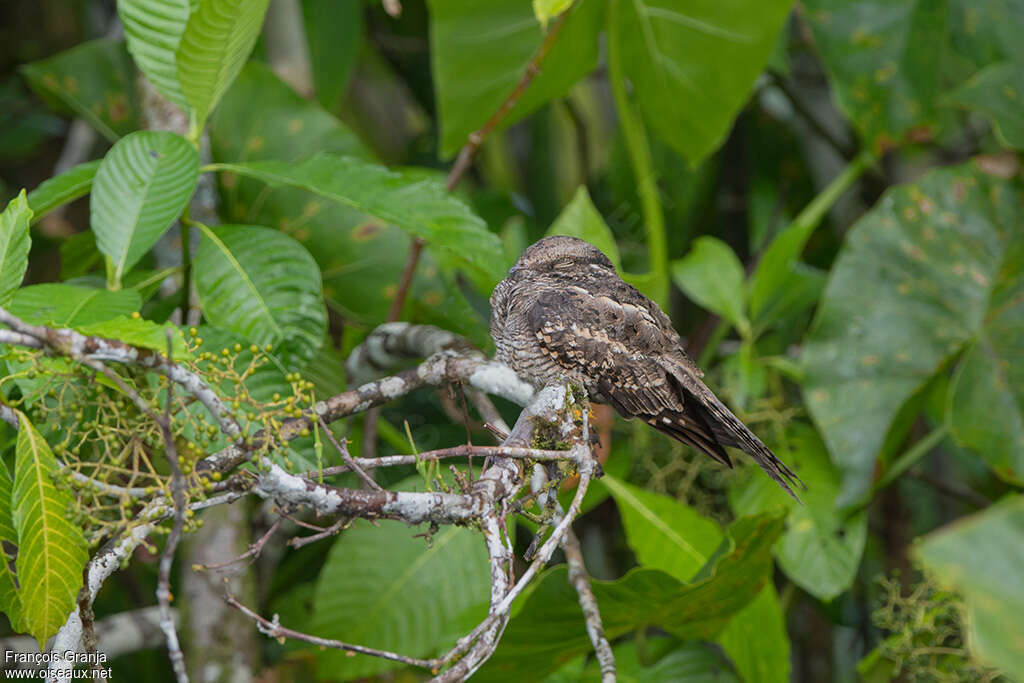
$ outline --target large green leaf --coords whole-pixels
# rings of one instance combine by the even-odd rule
[[[47,59],[24,65],[20,68],[32,88],[53,108],[67,111],[86,120],[111,142],[138,128],[139,117],[134,88],[134,71],[128,54],[123,43],[104,39],[84,43]]]
[[[421,657],[439,652],[453,644],[464,612],[471,610],[475,619],[484,617],[489,594],[490,573],[483,537],[472,529],[449,526],[434,534],[429,544],[412,536],[416,533],[405,525],[385,520],[378,528],[360,520],[334,544],[317,582],[312,631],[323,636]],[[395,662],[364,656],[349,657],[342,651],[328,650],[317,653],[321,676],[348,680],[373,675],[395,667]]]
[[[867,537],[867,515],[864,510],[852,515],[837,510],[835,503],[840,487],[840,472],[830,461],[826,448],[813,428],[798,422],[791,422],[787,428],[785,441],[775,447],[781,456],[799,475],[808,488],[800,494],[804,505],[798,505],[772,482],[763,477],[752,477],[747,483],[730,491],[731,504],[736,514],[754,514],[762,511],[781,508],[790,510],[786,520],[786,530],[775,549],[775,555],[780,566],[790,579],[813,595],[823,600],[832,600],[850,587],[856,575]]]
[[[171,132],[136,132],[117,142],[102,160],[94,180],[90,208],[90,219],[99,250],[107,256],[110,264],[108,278],[117,287],[124,275],[156,242],[186,206],[197,184],[199,160],[195,148],[183,138]]]
[[[1020,179],[1003,180],[986,174],[974,163],[934,171],[915,183],[891,189],[850,231],[829,277],[822,304],[804,350],[806,404],[843,476],[841,504],[851,503],[867,493],[876,459],[896,413],[930,378],[963,351],[968,352],[949,406],[955,435],[1004,476],[1019,480],[1024,472],[1021,371],[1014,367],[1015,341],[1023,335],[1024,280],[1018,276],[1024,266],[1024,230],[1016,216],[1024,199]]]
[[[791,670],[790,655],[790,643],[786,631],[785,617],[773,584],[769,581],[753,601],[731,619],[716,639],[731,660],[744,681],[756,681],[760,683],[789,683]]]
[[[269,0],[201,0],[197,9],[191,14],[177,50],[177,76],[183,93],[192,109],[194,123],[201,129],[206,119],[242,68],[252,50],[259,35]]]
[[[60,174],[44,181],[28,195],[28,201],[33,211],[32,223],[36,222],[55,208],[79,198],[89,193],[96,173],[102,160],[94,160],[79,164]]]
[[[725,536],[717,524],[701,516],[689,507],[663,495],[646,491],[610,476],[604,476],[599,483],[606,487],[615,500],[625,528],[627,540],[641,566],[659,569],[682,581],[690,580],[698,570],[705,565]]]
[[[980,71],[971,79],[949,94],[946,99],[949,103],[970,109],[981,111],[991,119],[1000,139],[1005,146],[1016,149],[1024,149],[1024,67],[1024,63],[1003,62],[988,67]]]
[[[344,97],[357,61],[362,43],[363,21],[363,8],[360,0],[302,0],[304,23],[317,101],[328,110],[333,110]]]
[[[286,161],[298,161],[320,151],[369,159],[369,155],[357,137],[338,120],[316,104],[302,98],[283,82],[264,64],[253,61],[247,64],[226,94],[210,121],[209,129],[213,156],[216,161],[250,161],[272,159]],[[221,176],[222,205],[230,219],[242,222],[260,222],[256,211],[265,206],[273,206],[283,194],[294,198],[300,208],[310,203],[307,193],[294,188],[268,188],[257,180],[225,174]],[[315,220],[323,210],[318,206],[302,216],[306,221]],[[292,232],[294,220],[282,225],[276,220],[265,224],[275,225]],[[334,218],[333,225],[340,227],[350,227]],[[258,99],[262,105],[253,110],[252,102]],[[251,207],[259,199],[258,207]],[[348,211],[360,219],[361,215]]]
[[[138,67],[160,93],[171,102],[184,109],[187,103],[178,80],[176,54],[188,21],[191,9],[190,0],[118,0],[117,5],[118,14],[124,26],[127,47]]]
[[[0,306],[6,305],[20,285],[27,269],[31,240],[29,232],[29,226],[33,213],[27,201],[25,192],[23,189],[8,205],[0,215]]]
[[[115,339],[137,347],[151,349],[163,352],[167,352],[167,331],[171,330],[172,354],[177,361],[190,357],[183,334],[180,330],[171,325],[164,325],[148,320],[121,315],[101,322],[75,325],[75,329],[83,334],[110,339]]]
[[[985,662],[1002,669],[1011,676],[1018,676],[1024,669],[1024,588],[1020,580],[1020,569],[1024,564],[1024,496],[1016,495],[989,509],[928,536],[914,550],[926,568],[942,583],[957,590],[963,595],[966,605],[967,642],[972,652]]]
[[[287,364],[303,364],[316,354],[326,331],[327,317],[322,298],[322,286],[319,268],[307,250],[293,238],[272,229],[255,226],[226,225],[205,231],[195,259],[195,282],[205,317],[213,324],[235,332],[258,344],[283,344]]]
[[[1007,280],[993,295],[990,308],[999,314],[988,321],[987,327],[967,349],[953,378],[950,390],[948,413],[953,436],[960,443],[973,449],[1003,478],[1020,483],[1024,480],[1024,363],[1020,362],[1021,336],[1024,332],[1024,306],[1020,303],[1022,287]],[[1019,280],[1021,259],[1017,253],[1016,271],[1007,271],[1005,275]]]
[[[19,626],[37,639],[41,647],[62,626],[76,605],[76,596],[82,584],[82,570],[88,559],[85,540],[81,530],[65,517],[74,499],[69,492],[56,487],[51,478],[57,469],[57,463],[48,445],[27,417],[19,413],[20,427],[18,435],[12,497],[13,523],[18,535],[18,554],[16,564],[22,604],[31,607],[23,612]]]
[[[272,161],[215,164],[216,169],[258,178],[273,185],[289,185],[302,188],[334,201],[394,224],[426,240],[433,248],[442,250],[461,262],[474,268],[474,274],[492,285],[502,277],[507,269],[500,241],[464,202],[447,192],[442,183],[419,172],[393,170],[355,158],[323,154],[295,163]]]
[[[11,551],[17,547],[17,533],[13,525],[12,491],[13,483],[6,463],[0,460],[0,613],[6,614],[14,630],[18,630],[22,611],[14,570],[14,556]]]
[[[728,537],[721,549],[692,583],[686,584],[657,569],[637,568],[618,581],[592,581],[592,587],[599,604],[607,638],[613,640],[640,627],[655,626],[679,638],[714,638],[734,616],[753,600],[769,578],[772,564],[771,547],[782,528],[781,519],[768,515],[740,518],[729,528]],[[558,566],[542,575],[507,628],[495,654],[476,676],[483,681],[539,680],[565,662],[592,649],[584,624],[576,593],[568,582],[565,566]]]
[[[518,0],[492,0],[483,4],[470,0],[431,0],[431,64],[441,128],[440,153],[445,158],[453,156],[467,140],[470,133],[480,128],[508,97],[522,77],[528,64],[546,37],[529,3]],[[535,110],[544,103],[562,95],[596,65],[599,34],[605,2],[585,0],[572,9],[544,60],[540,71],[502,122],[502,126],[508,126]]]
[[[580,238],[595,246],[609,258],[617,270],[621,271],[621,264],[618,247],[614,236],[602,217],[595,207],[585,186],[581,186],[570,203],[562,211],[549,228],[546,235],[566,235]]]
[[[672,263],[672,277],[677,286],[696,302],[721,316],[745,335],[750,332],[750,324],[746,316],[746,286],[743,265],[730,247],[719,239],[707,235],[695,240],[692,250],[684,257]]]
[[[386,318],[406,259],[411,238],[402,230],[349,207],[290,186],[270,187],[254,179],[228,173],[220,174],[223,211],[229,221],[277,226],[307,246],[320,265],[324,281],[324,294],[333,310],[342,316],[348,330],[371,328]],[[214,158],[219,161],[276,159],[296,162],[318,151],[369,158],[368,152],[348,129],[316,104],[303,99],[277,78],[265,65],[250,61],[211,118],[210,132]],[[486,320],[470,307],[452,269],[442,269],[429,246],[423,253],[408,297],[403,319],[438,325],[465,335],[483,347],[489,340]],[[258,98],[262,106],[254,111],[250,103]]]
[[[694,3],[683,0],[613,0],[608,20],[617,24],[609,39],[621,41],[615,46],[619,53],[627,76],[634,86],[636,99],[644,119],[657,134],[693,165],[698,164],[720,145],[730,130],[734,118],[746,100],[756,78],[770,57],[792,0],[767,0],[746,4],[740,9],[731,3],[713,2]]]
[[[937,65],[941,63],[947,49],[948,21],[948,1],[943,0],[806,0],[806,16],[815,35],[816,43],[832,81],[839,104],[872,150],[878,153],[904,140],[907,134],[933,136],[937,123],[936,100],[941,91],[943,72]]]
[[[131,290],[109,291],[65,284],[49,283],[25,287],[17,291],[8,308],[15,315],[32,324],[49,325],[60,328],[87,325],[129,315],[139,309],[141,302],[138,292]]]
[[[599,482],[610,491],[620,512],[628,542],[641,566],[663,570],[681,581],[687,581],[710,560],[724,536],[717,524],[702,517],[690,508],[668,497],[643,490],[606,475]],[[789,678],[789,643],[781,610],[773,586],[767,585],[755,599],[732,618],[717,639],[746,680],[786,682]]]

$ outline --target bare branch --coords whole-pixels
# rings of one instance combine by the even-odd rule
[[[613,652],[605,634],[597,602],[590,585],[589,578],[584,564],[581,547],[578,539],[570,526],[561,544],[567,559],[569,581],[578,594],[579,602],[584,615],[587,633],[591,640],[601,669],[602,683],[614,683],[616,679],[616,667]]]
[[[409,657],[395,653],[363,646],[344,643],[340,641],[313,636],[281,626],[276,613],[272,620],[268,620],[242,604],[230,593],[226,593],[224,598],[228,605],[238,610],[256,622],[261,633],[275,639],[289,638],[304,641],[320,647],[336,649],[373,656],[433,670],[438,664],[437,660],[426,660]]]
[[[358,475],[371,490],[384,491],[371,476],[367,475],[356,461],[350,454],[347,447],[343,442],[339,443],[324,420],[318,417],[318,421],[319,425],[341,456],[348,467]]]
[[[165,451],[172,476],[170,487],[174,510],[173,515],[173,525],[160,558],[156,595],[161,612],[160,626],[166,637],[169,655],[176,678],[179,683],[188,683],[189,680],[170,607],[171,596],[170,585],[170,575],[175,553],[183,532],[187,504],[186,481],[180,465],[171,427],[170,409],[173,399],[173,384],[168,380],[163,415],[157,419],[165,444]],[[172,355],[173,348],[171,331],[167,330],[168,357]]]
[[[288,540],[288,546],[297,549],[318,541],[335,535],[341,532],[352,519],[343,517],[329,527],[308,536],[294,537]]]
[[[194,565],[194,569],[199,570],[221,570],[250,558],[254,560],[259,556],[263,548],[276,531],[284,519],[283,517],[276,520],[270,528],[255,542],[250,545],[246,552],[226,562],[216,564]]]
[[[31,338],[29,343],[22,343],[0,337],[0,342],[36,348],[43,348],[58,355],[66,356],[88,365],[88,361],[109,361],[137,366],[153,370],[169,378],[202,403],[220,425],[222,431],[234,439],[241,434],[241,429],[215,392],[197,375],[174,362],[170,356],[153,350],[133,346],[118,340],[83,335],[73,330],[29,325],[0,306],[0,322],[21,335]]]

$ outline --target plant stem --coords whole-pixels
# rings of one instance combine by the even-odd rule
[[[697,362],[699,367],[707,367],[713,359],[719,345],[725,338],[731,327],[727,320],[720,319],[714,329],[704,346],[700,351]]]
[[[612,0],[609,10],[612,14],[608,23],[608,57],[610,82],[619,119],[635,176],[645,228],[650,273],[655,276],[657,289],[655,299],[665,309],[668,303],[668,260],[665,222],[658,195],[657,176],[653,166],[647,135],[641,118],[633,109],[628,97],[620,52],[620,24],[615,16],[618,6],[617,0]]]
[[[839,175],[817,194],[797,216],[792,223],[791,228],[806,233],[803,238],[804,243],[836,202],[849,188],[875,161],[875,156],[868,151],[859,154],[851,160]]]
[[[180,230],[182,267],[181,308],[181,321],[183,325],[188,323],[191,300],[190,294],[191,290],[192,261],[191,248],[191,230],[193,223],[189,216],[188,206],[186,207],[179,221]]]
[[[942,424],[918,441],[904,453],[895,459],[880,479],[877,480],[872,488],[872,495],[892,483],[902,474],[934,449],[950,432],[949,424]]]

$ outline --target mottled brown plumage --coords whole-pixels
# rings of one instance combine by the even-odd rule
[[[800,481],[701,381],[703,374],[682,349],[681,341],[668,318],[657,305],[619,277],[607,256],[588,243],[573,237],[555,236],[544,238],[528,248],[492,293],[491,333],[496,345],[497,358],[538,387],[564,379],[583,386],[593,400],[611,404],[623,417],[643,419],[658,430],[697,449],[724,464],[732,466],[724,447],[736,447],[751,456],[764,471],[794,497],[789,484]]]

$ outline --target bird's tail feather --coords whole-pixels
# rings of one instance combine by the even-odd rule
[[[735,447],[745,452],[760,466],[762,470],[796,500],[802,502],[790,486],[805,488],[804,484],[794,472],[781,460],[716,397],[708,390],[707,395],[699,398],[702,407],[709,415],[707,422],[711,424],[715,440],[721,445]]]
[[[691,419],[695,416],[685,416],[679,412],[665,411],[657,416],[647,418],[648,424],[665,434],[704,453],[719,462],[731,468],[733,465],[728,455],[707,425]]]

